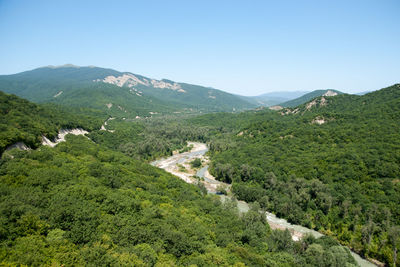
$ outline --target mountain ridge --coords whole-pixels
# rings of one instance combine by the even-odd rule
[[[299,97],[279,104],[279,106],[286,107],[295,107],[305,103],[317,97],[322,96],[334,96],[339,94],[343,94],[344,93],[334,89],[318,89],[320,90],[315,90]]]
[[[169,110],[189,108],[205,112],[224,111],[234,111],[248,109],[256,106],[234,95],[220,90],[202,86],[185,83],[173,82],[167,79],[157,80],[129,72],[122,72],[115,70],[90,66],[82,67],[68,64],[59,66],[48,66],[10,75],[0,75],[0,90],[8,93],[12,93],[35,102],[53,102],[56,95],[59,99],[55,102],[60,102],[65,96],[68,91],[78,91],[83,88],[92,88],[103,87],[107,84],[117,87],[121,89],[127,88],[132,95],[130,98],[136,98],[135,103],[140,102],[137,97],[146,96],[153,101],[159,101],[165,106],[169,106]],[[73,99],[78,106],[80,99]],[[118,92],[116,87],[113,91]]]

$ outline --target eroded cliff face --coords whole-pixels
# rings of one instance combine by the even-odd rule
[[[102,80],[99,79],[94,81],[98,82],[102,82],[116,85],[120,87],[124,87],[123,86],[131,88],[138,85],[139,84],[149,87],[165,89],[168,89],[176,91],[183,93],[187,92],[186,91],[182,89],[180,84],[173,82],[167,82],[169,81],[151,79],[151,80],[144,78],[140,78],[132,74],[124,74],[120,76],[113,76],[111,75],[106,77]]]
[[[325,96],[334,96],[338,95],[338,93],[331,90],[328,90],[327,92],[322,95]]]
[[[42,136],[42,145],[44,145],[52,147],[56,146],[58,143],[63,142],[65,141],[65,137],[67,134],[80,135],[84,135],[89,133],[89,132],[80,128],[75,128],[77,129],[61,129],[59,132],[57,137],[55,141],[53,142],[46,137],[44,136]]]

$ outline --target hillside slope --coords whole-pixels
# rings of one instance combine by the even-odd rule
[[[332,239],[324,237],[316,240],[310,237],[298,242],[293,241],[288,231],[271,230],[256,205],[240,217],[236,208],[237,204],[228,202],[222,204],[217,197],[205,194],[200,187],[190,185],[166,172],[97,144],[82,136],[67,136],[67,140],[53,148],[48,147],[27,151],[12,150],[0,160],[0,263],[7,266],[178,266],[331,266],[336,263],[347,267],[355,263],[349,252]],[[39,123],[27,128],[42,131],[52,127],[53,119],[45,108],[13,96],[3,95],[2,130],[9,132],[27,123]],[[316,257],[315,250],[319,253]]]
[[[279,104],[279,106],[286,107],[295,107],[305,103],[313,99],[314,98],[321,96],[332,96],[340,94],[344,94],[342,92],[335,90],[331,89],[327,89],[325,90],[316,90],[301,96],[295,99],[290,100]]]
[[[192,120],[195,125],[201,126],[212,118],[214,125],[225,125],[215,129],[215,133],[210,142],[212,165],[211,172],[221,180],[232,183],[234,193],[241,199],[248,201],[257,201],[260,205],[293,222],[302,224],[332,236],[364,255],[391,264],[395,256],[400,225],[400,185],[397,180],[400,175],[400,84],[361,96],[341,94],[333,97],[323,96],[295,108],[289,108],[275,112],[271,111],[248,112],[240,115],[219,114],[207,115]]]
[[[9,146],[16,143],[21,142],[31,148],[36,148],[41,144],[43,135],[51,139],[55,137],[60,129],[64,128],[66,129],[81,128],[89,130],[99,128],[102,122],[101,118],[97,118],[90,116],[76,115],[59,107],[52,105],[41,106],[20,98],[14,95],[9,95],[0,91],[0,150],[0,154]]]
[[[125,88],[121,88],[117,86],[108,84],[89,84],[78,86],[72,90],[67,90],[60,95],[50,101],[50,103],[54,103],[66,106],[93,108],[101,111],[110,116],[114,117],[134,119],[137,118],[149,117],[153,114],[169,113],[181,111],[185,108],[185,105],[171,105],[171,103],[152,97],[134,94]]]
[[[125,104],[125,109],[131,109],[141,105],[146,107],[153,103],[145,112],[168,111],[189,108],[204,111],[234,111],[253,107],[253,105],[233,95],[216,89],[183,83],[178,83],[167,80],[157,80],[126,72],[119,72],[114,70],[95,67],[82,67],[67,65],[58,67],[44,67],[12,75],[0,75],[0,90],[20,96],[36,102],[48,102],[59,101],[84,106],[86,102],[82,102],[80,96],[84,94],[83,89],[91,88],[87,93],[91,94],[97,90],[101,92],[106,85],[110,88],[115,87],[113,94],[107,94],[96,92],[95,102],[104,102],[121,106],[121,102],[117,98],[125,98],[130,104],[130,108]],[[79,90],[80,94],[66,94]],[[141,112],[142,107],[137,111]]]

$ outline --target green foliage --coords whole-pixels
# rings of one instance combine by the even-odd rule
[[[159,157],[172,155],[173,151],[178,150],[181,152],[189,151],[192,146],[186,146],[186,141],[199,141],[204,142],[207,138],[207,129],[203,128],[195,128],[188,126],[183,126],[178,123],[176,117],[164,117],[140,121],[132,121],[117,119],[108,121],[107,128],[115,131],[113,133],[105,131],[93,131],[88,135],[92,140],[109,148],[120,151],[131,157],[148,160],[154,159]]]
[[[55,137],[60,129],[83,128],[89,130],[93,130],[101,125],[101,118],[97,118],[90,116],[77,115],[68,111],[64,108],[52,105],[40,106],[29,102],[13,95],[8,95],[0,91],[0,142],[0,154],[9,146],[18,142],[24,142],[28,147],[35,148],[41,144],[41,136],[44,135],[51,139]]]
[[[198,158],[194,159],[191,163],[191,166],[194,168],[198,168],[202,166],[202,163],[200,158]]]
[[[230,94],[223,91],[212,88],[184,83],[178,83],[185,92],[174,90],[166,90],[162,88],[148,87],[139,84],[137,88],[142,91],[144,95],[152,96],[157,99],[162,99],[175,106],[181,106],[192,109],[199,110],[203,112],[227,111],[231,112],[233,111],[242,110],[254,107],[255,105],[235,95]],[[174,82],[168,81],[166,81],[172,83]]]
[[[325,103],[321,104],[319,98],[316,106],[309,108],[305,104],[294,109],[275,112],[268,111],[248,112],[237,114],[213,114],[191,119],[193,125],[210,125],[209,138],[212,162],[209,170],[219,179],[232,184],[232,190],[238,198],[247,201],[258,201],[264,207],[287,219],[291,222],[313,228],[338,239],[342,243],[367,256],[392,264],[396,246],[390,245],[388,234],[390,227],[400,225],[400,185],[398,181],[400,174],[400,85],[396,85],[363,96],[341,95],[333,97],[325,97]],[[321,125],[312,122],[318,117],[324,119],[325,123]],[[319,250],[315,247],[312,253]]]
[[[285,107],[295,107],[303,104],[315,98],[323,95],[327,92],[330,91],[334,92],[338,94],[343,94],[342,92],[335,90],[331,89],[328,89],[324,90],[316,90],[306,94],[295,99],[290,100],[279,104],[280,106]]]
[[[228,204],[222,205],[216,197],[202,194],[197,187],[190,185],[163,171],[127,157],[120,153],[107,150],[80,136],[68,136],[66,143],[61,143],[54,148],[43,147],[39,150],[21,152],[13,158],[4,158],[0,167],[0,207],[1,221],[0,260],[3,264],[18,265],[94,265],[99,266],[112,265],[165,266],[198,264],[204,266],[215,265],[258,266],[288,264],[295,267],[297,262],[305,262],[307,256],[304,250],[294,250],[295,244],[290,237],[283,239],[279,236],[280,231],[271,231],[258,207],[254,206],[249,212],[240,217],[235,207]],[[286,253],[283,259],[280,253]]]
[[[103,111],[105,113],[110,116],[122,118],[124,117],[133,119],[137,116],[142,117],[150,117],[150,112],[155,112],[159,113],[166,112],[171,112],[177,109],[170,106],[167,102],[146,96],[138,96],[134,93],[130,92],[128,88],[121,88],[115,85],[98,82],[97,83],[87,84],[77,86],[77,87],[67,91],[56,98],[51,100],[51,102],[66,106],[91,108]],[[106,106],[111,103],[113,105],[109,108]]]
[[[237,114],[227,113],[213,114],[174,121],[176,117],[137,121],[119,119],[111,120],[107,126],[114,133],[96,130],[106,118],[105,114],[94,110],[79,110],[88,116],[76,116],[76,109],[69,112],[54,106],[38,106],[13,96],[2,94],[2,148],[21,140],[33,148],[39,146],[41,134],[54,137],[59,129],[81,127],[91,130],[90,140],[83,137],[67,136],[67,142],[61,143],[54,148],[42,147],[37,150],[12,152],[12,157],[2,157],[0,165],[0,262],[4,265],[95,265],[174,266],[188,265],[209,266],[215,265],[236,266],[351,266],[355,263],[348,250],[340,246],[335,239],[361,253],[393,265],[398,262],[400,189],[398,181],[400,156],[399,127],[400,116],[399,85],[363,96],[340,95],[326,98],[327,103],[308,110],[305,105],[300,106],[297,113],[284,115],[270,111],[250,111]],[[205,194],[205,188],[187,184],[175,177],[143,162],[184,148],[190,139],[209,143],[212,162],[210,170],[218,179],[232,183],[232,190],[238,198],[256,203],[247,214],[240,215],[232,202],[221,204],[218,197]],[[298,242],[292,241],[289,231],[271,231],[259,209],[269,209],[292,222],[316,229],[332,237],[313,238],[307,237]],[[311,122],[317,117],[323,117],[327,122],[319,126]],[[104,105],[102,96],[93,101],[94,108]],[[86,99],[85,92],[71,91],[78,98]],[[84,87],[105,94],[108,87],[94,88]]]
[[[159,266],[166,265],[225,265],[244,264],[264,267],[267,263],[279,265],[282,260],[276,253],[281,253],[287,249],[274,243],[283,242],[278,238],[270,239],[270,228],[256,206],[241,218],[231,204],[222,205],[216,197],[202,194],[196,186],[190,185],[163,171],[127,157],[121,153],[106,149],[81,136],[67,136],[67,142],[58,144],[55,148],[43,147],[39,150],[26,151],[3,159],[0,168],[0,210],[1,218],[0,260],[3,264],[18,265],[94,265],[98,266],[113,265]],[[289,250],[287,255],[292,259],[290,265],[295,266],[295,261],[305,261],[305,253],[301,251]],[[295,246],[290,237],[287,241],[289,247]],[[268,246],[277,247],[269,252]]]

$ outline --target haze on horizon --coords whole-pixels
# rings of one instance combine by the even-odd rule
[[[185,1],[114,1],[110,4],[102,1],[0,1],[0,74],[12,74],[44,66],[70,63],[81,66],[91,65],[139,74],[158,79],[167,78],[175,81],[203,85],[242,95],[256,95],[276,91],[307,91],[330,88],[350,93],[379,89],[400,82],[400,30],[400,1],[336,1],[332,2],[312,1],[253,1],[249,3],[234,1],[203,1],[196,3]]]

